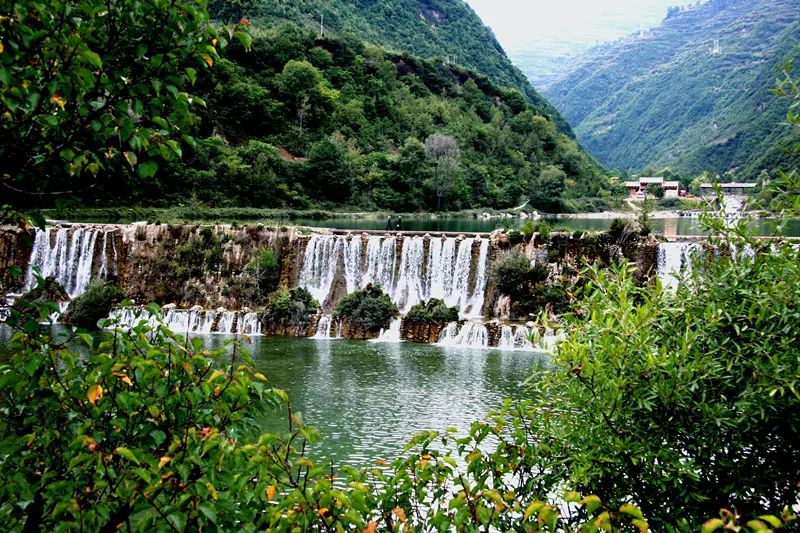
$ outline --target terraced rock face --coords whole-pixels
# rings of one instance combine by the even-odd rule
[[[769,93],[777,74],[775,68],[800,55],[800,0],[714,0],[694,6],[672,9],[662,25],[650,31],[594,48],[564,63],[564,70],[544,93],[568,119],[582,144],[608,167],[635,171],[651,164],[657,171],[668,165],[679,175],[690,178],[706,170],[717,173],[733,171],[739,180],[755,179],[763,169],[790,168],[793,162],[784,150],[790,130],[783,126],[787,103]]]
[[[461,338],[474,337],[490,347],[499,345],[503,334],[501,322],[483,323],[495,314],[501,295],[490,279],[492,264],[503,253],[515,247],[532,265],[546,266],[544,283],[558,282],[559,286],[580,284],[580,266],[585,262],[612,263],[623,259],[637,264],[643,282],[655,272],[657,240],[634,237],[619,243],[607,235],[553,234],[544,242],[539,238],[513,245],[499,234],[445,236],[441,235],[361,234],[336,235],[324,232],[304,236],[298,228],[280,228],[179,225],[146,225],[61,224],[29,233],[10,227],[0,228],[0,249],[6,271],[15,265],[25,274],[4,292],[24,292],[36,286],[35,266],[44,278],[53,278],[72,299],[83,293],[92,279],[117,280],[127,297],[142,305],[153,301],[164,306],[166,324],[177,331],[202,334],[215,333],[262,334],[305,337],[320,333],[320,325],[327,325],[323,337],[374,338],[380,334],[331,319],[330,314],[342,297],[370,285],[379,285],[404,315],[412,306],[436,298],[458,311],[459,322],[397,324],[396,337],[426,343],[441,341],[443,330],[451,331],[447,339],[461,344]],[[270,322],[264,308],[267,294],[259,294],[252,270],[253,261],[268,249],[275,255],[280,286],[305,288],[320,302],[324,315],[309,313],[304,320]],[[125,324],[132,324],[142,318],[138,309],[128,308],[114,312]]]

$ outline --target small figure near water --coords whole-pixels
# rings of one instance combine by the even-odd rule
[[[392,229],[392,220],[391,216],[389,216],[387,217],[386,230],[388,231]]]
[[[402,217],[400,216],[398,216],[397,230],[400,231],[402,231]]]

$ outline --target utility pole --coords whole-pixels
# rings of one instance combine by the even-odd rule
[[[321,13],[320,16],[320,38],[321,40],[324,36],[324,14]]]

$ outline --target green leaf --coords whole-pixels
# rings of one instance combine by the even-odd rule
[[[145,178],[153,177],[157,173],[158,165],[155,161],[149,160],[139,164],[137,170],[140,177]]]
[[[774,516],[770,515],[762,515],[758,517],[759,519],[769,523],[773,528],[778,528],[782,526],[782,524],[781,520]]]
[[[138,159],[135,153],[130,151],[127,151],[123,153],[126,160],[132,168],[136,166]]]
[[[199,507],[200,510],[210,522],[216,524],[217,519],[216,512],[214,508],[207,504],[200,504]]]
[[[746,524],[749,528],[755,531],[769,531],[769,529],[765,523],[759,520],[751,520]]]
[[[188,78],[193,86],[196,83],[197,73],[196,69],[189,67],[188,66],[185,70]]]
[[[584,498],[581,502],[586,508],[588,513],[592,513],[596,510],[602,505],[602,501],[598,496],[594,495],[589,495]]]
[[[707,520],[702,527],[701,533],[710,533],[724,526],[724,522],[718,518]]]
[[[115,454],[116,454],[136,464],[140,464],[138,459],[135,456],[132,451],[127,448],[123,447],[117,447],[115,450]]]
[[[634,518],[640,519],[644,518],[642,513],[640,509],[634,505],[626,503],[619,507],[619,513],[625,514]]]

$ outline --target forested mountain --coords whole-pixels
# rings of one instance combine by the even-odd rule
[[[786,148],[790,129],[780,125],[785,121],[786,103],[769,92],[778,74],[775,67],[784,65],[788,59],[800,57],[800,0],[713,0],[684,8],[671,8],[661,27],[595,48],[565,64],[565,70],[559,80],[551,85],[546,94],[573,126],[583,146],[608,166],[628,170],[639,170],[648,165],[658,168],[669,166],[679,175],[690,177],[706,170],[745,180],[753,179],[764,169],[772,170],[793,165]]]
[[[223,18],[235,18],[242,14],[254,18],[257,24],[273,26],[286,22],[296,23],[317,33],[323,27],[325,33],[338,35],[349,34],[361,40],[394,52],[406,52],[423,58],[439,58],[480,72],[499,84],[515,87],[524,92],[539,111],[552,117],[563,132],[572,135],[569,125],[548,101],[535,91],[521,71],[513,65],[490,29],[486,27],[468,4],[463,0],[212,0],[208,6],[212,16]]]
[[[315,33],[291,24],[256,32],[251,51],[231,43],[222,59],[198,79],[194,91],[205,99],[206,107],[198,112],[191,134],[198,140],[194,150],[184,152],[184,158],[160,170],[158,182],[143,184],[134,179],[125,189],[118,179],[108,191],[99,186],[91,192],[103,202],[125,190],[125,202],[162,205],[193,202],[216,206],[313,207],[352,206],[367,209],[417,210],[510,207],[528,199],[544,210],[604,208],[603,201],[575,200],[609,195],[606,177],[586,153],[516,90],[498,86],[485,76],[436,61],[366,45],[352,36],[319,38]]]

